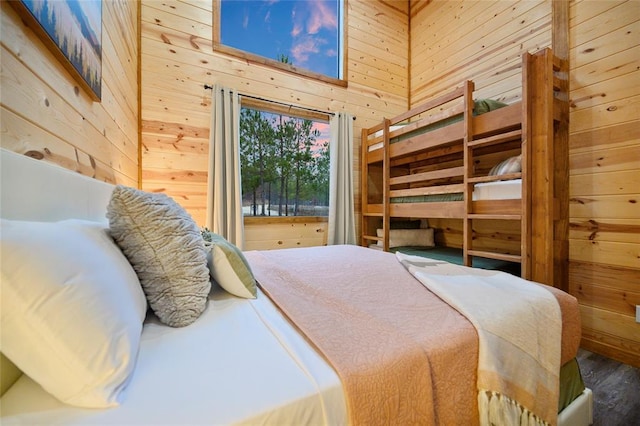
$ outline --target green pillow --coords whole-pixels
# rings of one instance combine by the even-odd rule
[[[210,231],[203,231],[203,237],[205,240],[205,244],[210,250],[207,256],[207,261],[211,276],[216,283],[229,293],[242,298],[257,298],[257,285],[250,267],[246,259],[238,247],[231,243],[221,236]]]
[[[474,101],[474,106],[473,115],[476,116],[507,106],[507,104],[495,100],[489,99],[482,99]]]

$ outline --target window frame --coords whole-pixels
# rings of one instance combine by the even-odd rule
[[[213,51],[244,60],[251,63],[277,69],[285,72],[342,87],[348,87],[347,74],[347,0],[340,0],[341,11],[341,22],[342,30],[339,35],[340,52],[339,65],[342,69],[342,78],[336,78],[312,71],[300,68],[291,64],[287,64],[252,53],[248,52],[222,44],[220,32],[221,27],[220,23],[221,19],[221,0],[212,0],[212,13],[213,17],[212,26],[212,39]]]

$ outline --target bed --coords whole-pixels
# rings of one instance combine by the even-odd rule
[[[549,48],[532,54],[524,53],[522,61],[522,85],[521,100],[508,105],[489,99],[475,99],[475,83],[468,81],[404,113],[362,131],[362,246],[381,245],[384,250],[389,250],[390,221],[395,218],[422,218],[460,221],[461,240],[456,244],[462,251],[461,262],[469,267],[482,258],[518,264],[523,278],[564,288],[567,280],[563,259],[566,254],[568,209],[560,192],[566,181],[566,137],[568,130],[567,64],[554,56]],[[520,235],[510,244],[492,244],[491,237],[477,238],[473,231],[478,226],[486,228],[497,222],[504,223]]]
[[[392,395],[371,410],[387,409],[384,423],[400,419],[396,414],[408,400],[397,395],[420,394],[406,384],[415,376],[434,381],[420,390],[428,396],[410,403],[418,405],[408,413],[425,424],[477,423],[479,416],[476,383],[479,339],[471,323],[432,292],[426,290],[392,254],[352,245],[244,253],[259,284],[255,299],[238,297],[214,284],[206,297],[206,307],[192,324],[184,327],[168,327],[152,311],[131,320],[140,322],[139,341],[130,349],[133,359],[117,404],[108,408],[85,408],[61,402],[34,380],[3,359],[3,395],[0,401],[2,424],[324,424],[363,424],[352,417],[357,404],[345,389],[345,381],[354,381],[365,389],[382,387],[359,401],[377,401],[385,391]],[[103,236],[111,224],[105,223],[105,207],[113,201],[114,187],[3,149],[0,153],[2,180],[2,241],[5,245],[13,226],[27,226],[32,232],[24,238],[41,238],[41,231],[69,220],[81,221],[66,229],[69,234],[78,227]],[[390,343],[389,352],[403,351],[417,341],[428,351],[416,350],[417,369],[429,368],[430,374],[406,374],[393,358],[380,357],[369,365],[391,364],[387,376],[398,387],[376,384],[379,371],[365,369],[363,376],[344,376],[344,367],[331,361],[338,350],[351,355],[351,361],[360,366],[365,360],[362,342],[344,322],[355,324],[357,319],[370,326],[362,334],[378,334]],[[562,357],[568,365],[574,358],[579,340],[579,315],[573,298],[554,289],[563,311]],[[559,424],[574,425],[591,424],[591,391],[579,386],[557,418]],[[9,354],[8,306],[7,277],[14,273],[7,268],[13,256],[28,256],[3,251],[3,321],[1,346],[3,354],[15,359],[15,353]],[[348,294],[374,295],[372,312],[353,307]],[[48,250],[28,252],[46,258],[66,249],[66,242],[61,239]],[[323,304],[336,312],[323,324],[313,316]],[[395,316],[396,326],[370,321],[382,312]],[[319,339],[311,338],[317,323],[331,331]],[[372,285],[381,280],[393,281],[393,291]],[[113,241],[101,240],[104,250],[113,250]],[[101,258],[92,267],[100,269],[106,261]],[[457,266],[465,275],[477,270]],[[435,268],[450,268],[448,263],[438,263]],[[67,327],[84,326],[78,319]],[[289,300],[279,293],[299,296]],[[438,327],[424,327],[437,322]]]

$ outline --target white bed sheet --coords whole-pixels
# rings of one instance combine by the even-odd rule
[[[508,180],[482,183],[474,184],[473,200],[494,200],[517,199],[521,199],[522,189],[522,179],[515,179],[511,180]]]
[[[46,424],[84,425],[237,424],[345,424],[347,416],[343,390],[337,374],[294,329],[265,295],[260,292],[256,300],[239,299],[216,288],[202,317],[186,328],[172,328],[162,324],[154,317],[148,318],[143,331],[136,369],[120,406],[105,410],[82,409],[60,403],[24,374],[2,398],[0,424],[5,425],[23,425]]]

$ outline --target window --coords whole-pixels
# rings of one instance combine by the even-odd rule
[[[243,198],[243,211],[245,216],[327,216],[329,196],[329,124],[326,122],[274,113],[243,107],[241,111],[240,126],[240,143],[241,175]]]
[[[214,4],[214,50],[240,57],[252,62],[264,64],[324,81],[345,86],[343,79],[344,49],[343,42],[344,0],[216,0]]]

